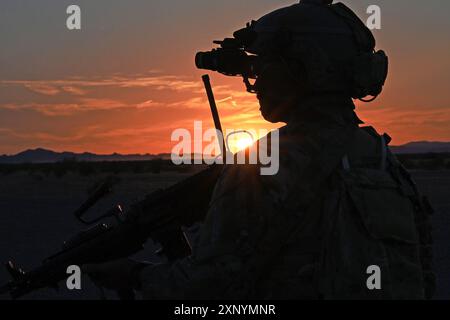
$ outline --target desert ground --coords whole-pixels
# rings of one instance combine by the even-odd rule
[[[87,197],[87,191],[108,174],[81,175],[77,173],[69,173],[59,177],[52,174],[45,174],[38,172],[15,172],[10,174],[0,176],[0,262],[5,262],[11,259],[26,270],[39,265],[43,259],[55,253],[61,246],[64,241],[84,228],[71,214]],[[422,170],[412,172],[422,192],[428,195],[436,211],[433,217],[435,248],[435,270],[439,281],[435,299],[450,299],[450,170]],[[131,203],[140,199],[146,194],[155,190],[166,187],[190,175],[176,172],[164,172],[160,173],[119,173],[120,182],[115,186],[114,192],[101,201],[92,211],[91,216],[119,203],[126,207]],[[82,277],[82,291],[68,291],[63,282],[59,290],[49,289],[42,289],[26,296],[25,299],[99,299],[99,289],[92,285],[87,277]],[[151,260],[154,245],[149,243],[146,250],[138,254],[140,258],[144,257]],[[4,268],[0,268],[0,285],[5,283],[9,277]],[[106,292],[106,297],[110,299],[116,296],[111,292]],[[0,299],[8,299],[8,296],[0,296]]]

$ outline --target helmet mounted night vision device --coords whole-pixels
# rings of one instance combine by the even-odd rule
[[[242,76],[249,92],[256,92],[255,86],[251,85],[249,79],[257,79],[264,67],[265,63],[274,59],[281,59],[286,62],[295,61],[302,64],[303,68],[292,70],[302,70],[305,74],[300,77],[307,80],[306,86],[313,92],[318,94],[326,92],[344,92],[353,98],[368,102],[372,101],[381,93],[388,74],[388,58],[383,50],[375,51],[376,42],[372,33],[353,11],[341,3],[333,4],[331,0],[303,0],[298,4],[278,10],[250,23],[244,28],[234,32],[233,37],[218,41],[214,41],[219,47],[207,52],[198,52],[195,58],[196,68],[216,71],[228,76]],[[338,37],[345,37],[345,41],[350,40],[355,49],[348,54],[344,43],[337,42]],[[337,20],[339,27],[325,25],[330,20]],[[321,47],[330,47],[329,40],[335,41],[335,46],[327,51]],[[341,55],[346,59],[338,59],[334,57]],[[367,100],[363,99],[368,96],[374,97]]]

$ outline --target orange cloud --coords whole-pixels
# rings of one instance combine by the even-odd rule
[[[59,89],[53,86],[43,83],[38,82],[34,83],[32,82],[28,82],[30,83],[24,83],[23,85],[28,89],[34,92],[39,93],[45,95],[50,95],[50,96],[58,94],[60,91]]]
[[[197,90],[201,89],[201,84],[197,81],[186,80],[179,76],[167,75],[159,75],[145,76],[135,75],[121,76],[117,76],[101,78],[96,77],[92,78],[73,77],[69,79],[53,80],[4,80],[0,81],[0,85],[5,86],[23,86],[32,91],[47,95],[55,95],[63,91],[79,95],[86,93],[80,88],[89,87],[103,87],[110,86],[112,87],[127,88],[152,87],[157,90],[175,90],[173,91]]]
[[[66,92],[69,93],[76,95],[85,95],[87,93],[86,91],[81,89],[77,87],[71,86],[62,86],[61,89]]]
[[[56,104],[42,104],[38,103],[22,104],[8,104],[0,105],[0,109],[15,110],[32,110],[40,113],[44,115],[52,117],[57,116],[70,116],[76,113],[81,112],[85,112],[97,110],[109,110],[121,108],[125,108],[128,106],[126,104],[116,101],[108,99],[100,99],[84,98],[86,99],[81,99],[79,103],[75,103],[63,104],[60,103]]]
[[[404,107],[400,108],[390,107],[383,107],[385,108],[361,109],[358,113],[363,120],[374,127],[380,132],[386,132],[392,136],[394,144],[401,144],[416,140],[435,140],[448,141],[450,138],[450,109],[435,109],[426,107],[420,108]]]

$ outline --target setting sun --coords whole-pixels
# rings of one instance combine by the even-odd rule
[[[254,143],[254,139],[250,136],[248,135],[238,135],[236,138],[230,139],[229,144],[230,151],[234,153],[238,152],[245,149],[249,147]]]
[[[253,138],[252,140],[249,136],[248,138],[243,138],[239,139],[236,143],[236,147],[240,150],[244,149],[252,145],[253,143]]]

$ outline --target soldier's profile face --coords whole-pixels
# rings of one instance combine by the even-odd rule
[[[256,80],[255,85],[261,113],[265,120],[273,123],[282,122],[286,122],[289,117],[289,113],[297,99],[297,92],[298,88],[296,88],[286,69],[285,65],[277,61],[267,64]]]
[[[263,94],[259,93],[257,95],[260,107],[260,111],[264,119],[272,123],[285,122],[288,120],[290,111],[292,107],[295,102],[295,98],[292,96],[283,96],[279,95],[274,92],[268,92]]]

